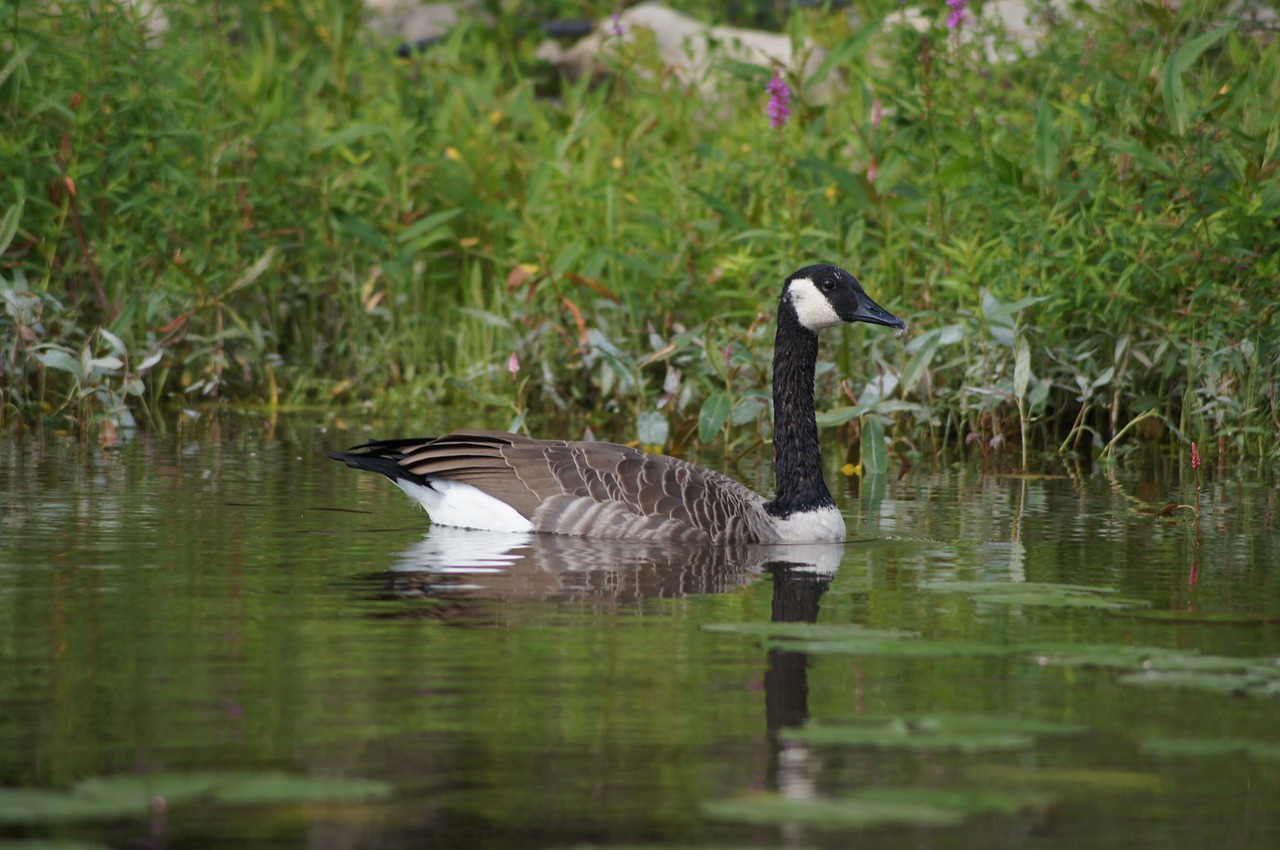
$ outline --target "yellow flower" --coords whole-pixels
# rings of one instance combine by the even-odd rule
[[[454,146],[447,146],[444,151],[444,157],[450,161],[459,162],[462,158],[460,152]]]
[[[863,473],[863,468],[860,463],[856,465],[847,463],[839,470],[846,476],[856,476],[861,477]]]
[[[621,157],[614,157],[611,164],[614,169],[621,169],[623,166],[623,161]]]

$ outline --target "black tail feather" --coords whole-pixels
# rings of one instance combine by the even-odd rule
[[[428,443],[431,438],[406,438],[387,440],[372,440],[343,452],[330,452],[328,456],[332,459],[343,462],[350,468],[375,472],[383,475],[394,481],[401,479],[415,479],[416,477],[400,466],[400,461],[404,456],[404,450]]]

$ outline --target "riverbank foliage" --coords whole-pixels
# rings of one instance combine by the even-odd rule
[[[1149,1],[1056,24],[1039,54],[993,63],[983,54],[990,32],[969,43],[947,28],[945,3],[925,34],[884,21],[897,2],[860,3],[861,24],[841,13],[799,9],[779,25],[797,39],[807,34],[832,53],[809,79],[790,77],[792,118],[774,131],[765,110],[767,71],[722,59],[703,86],[684,86],[657,61],[653,38],[641,32],[606,53],[607,76],[571,82],[535,56],[541,4],[508,3],[492,25],[466,24],[435,46],[404,58],[364,29],[355,0],[166,4],[170,31],[155,39],[129,8],[102,2],[7,3],[0,15],[0,301],[0,418],[97,432],[139,423],[162,426],[173,409],[215,401],[421,409],[480,402],[486,423],[502,427],[526,412],[677,450],[724,437],[745,447],[768,435],[769,321],[780,278],[808,261],[834,261],[855,271],[876,299],[912,324],[907,337],[857,329],[829,336],[818,395],[827,426],[877,422],[905,458],[951,445],[978,451],[1124,448],[1139,440],[1194,441],[1224,454],[1276,456],[1280,375],[1280,50],[1273,33],[1222,17],[1225,3],[1185,2],[1180,12]],[[603,19],[614,7],[587,3]]]

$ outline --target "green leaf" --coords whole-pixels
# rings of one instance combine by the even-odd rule
[[[644,411],[639,414],[637,421],[637,434],[640,441],[645,447],[655,447],[660,448],[666,445],[669,434],[669,425],[665,417],[659,411]]]
[[[82,377],[82,369],[80,360],[64,350],[58,349],[50,349],[36,354],[37,359],[46,367],[70,373],[78,378]]]
[[[748,396],[739,400],[733,409],[730,419],[731,424],[735,426],[743,425],[760,417],[765,408],[765,403],[760,398],[753,396]]]
[[[904,397],[911,393],[933,359],[939,346],[939,335],[934,335],[916,351],[903,370],[901,378],[901,392]]]
[[[821,84],[836,67],[850,63],[862,53],[870,39],[880,28],[882,21],[875,20],[856,31],[844,39],[833,48],[806,82],[806,87],[815,87]]]
[[[869,416],[864,420],[861,438],[861,463],[864,475],[870,475],[883,474],[887,472],[887,449],[883,427],[875,416]]]
[[[0,224],[0,256],[6,251],[16,234],[26,198],[20,196],[17,204],[9,208]]]
[[[428,244],[453,233],[450,229],[441,229],[444,224],[461,214],[464,211],[460,208],[436,212],[416,221],[397,236],[396,241],[401,244],[414,242],[425,235],[431,234],[432,238],[427,240]]]
[[[709,443],[722,428],[731,410],[731,404],[726,392],[717,390],[711,393],[703,403],[699,416],[699,440],[704,443]]]
[[[1198,60],[1205,50],[1233,31],[1233,27],[1225,26],[1188,40],[1182,44],[1174,54],[1174,59],[1179,73],[1184,73],[1189,70],[1191,65]]]
[[[1162,93],[1170,130],[1176,136],[1185,136],[1189,119],[1185,88],[1182,83],[1180,66],[1176,52],[1167,60],[1162,80]]]
[[[1016,397],[1020,400],[1025,398],[1030,379],[1030,359],[1029,344],[1025,336],[1020,335],[1016,341],[1015,349],[1014,389]]]
[[[847,406],[824,411],[816,415],[816,420],[819,427],[832,427],[847,423],[853,419],[864,415],[869,411],[869,407],[864,405]]]
[[[1034,161],[1038,171],[1046,179],[1052,178],[1057,171],[1059,163],[1060,135],[1055,119],[1055,111],[1048,99],[1042,96],[1034,121],[1033,130]]]

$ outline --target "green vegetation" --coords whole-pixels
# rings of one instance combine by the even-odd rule
[[[928,34],[882,24],[894,1],[860,3],[862,26],[832,12],[798,11],[780,26],[831,48],[834,60],[792,85],[792,119],[775,133],[764,111],[767,70],[721,61],[710,92],[684,89],[662,70],[645,32],[611,52],[604,83],[568,82],[535,56],[538,3],[504,3],[494,26],[462,26],[443,43],[403,61],[361,27],[357,0],[167,4],[170,34],[150,42],[141,23],[117,4],[5,4],[0,15],[0,383],[0,419],[77,426],[84,435],[141,420],[161,425],[171,404],[231,400],[286,406],[367,402],[383,412],[479,400],[499,427],[528,411],[673,448],[723,437],[744,450],[766,436],[772,304],[780,277],[807,261],[830,260],[854,270],[880,302],[912,323],[908,338],[857,330],[833,337],[820,390],[827,425],[876,421],[906,457],[948,445],[1043,450],[1132,445],[1139,439],[1196,440],[1210,452],[1276,456],[1280,374],[1280,181],[1280,48],[1264,34],[1220,18],[1224,3],[1141,4],[1059,25],[1039,56],[994,65],[945,29],[945,4]],[[614,3],[561,3],[561,12],[607,17]],[[518,353],[518,389],[505,366]]]

